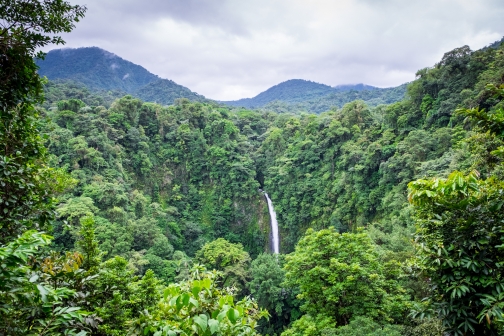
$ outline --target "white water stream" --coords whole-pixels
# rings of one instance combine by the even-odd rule
[[[266,192],[264,192],[267,201],[269,213],[270,214],[272,237],[273,252],[276,254],[279,254],[279,239],[278,224],[275,211],[274,210],[273,205],[271,200]]]

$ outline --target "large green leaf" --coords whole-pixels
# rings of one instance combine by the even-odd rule
[[[211,334],[213,334],[219,331],[220,329],[219,325],[219,321],[218,321],[214,319],[209,319],[208,321],[208,325],[210,329]]]
[[[205,332],[208,326],[208,318],[206,315],[202,314],[199,315],[194,317],[193,319],[196,324],[201,328],[202,332]]]
[[[240,317],[240,313],[235,309],[229,309],[226,314],[229,320],[234,324],[236,323],[236,322],[239,318]]]

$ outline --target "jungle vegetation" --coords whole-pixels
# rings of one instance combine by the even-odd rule
[[[230,108],[210,101],[192,101],[181,97],[169,105],[152,104],[118,91],[91,91],[75,81],[47,82],[39,76],[34,59],[44,56],[36,51],[39,46],[64,43],[57,34],[71,31],[87,9],[61,0],[37,1],[6,0],[0,6],[0,17],[7,24],[0,27],[0,144],[0,333],[8,335],[239,335],[499,335],[503,334],[504,278],[504,233],[502,210],[504,202],[504,48],[496,45],[473,52],[466,46],[447,52],[438,64],[418,71],[416,80],[407,85],[406,98],[394,104],[371,106],[360,99],[316,114]],[[260,189],[267,190],[276,208],[281,236],[281,255],[270,254],[268,209]]]

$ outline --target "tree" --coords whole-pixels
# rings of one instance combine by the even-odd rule
[[[64,331],[69,335],[76,335],[79,329],[84,327],[82,323],[85,313],[80,307],[68,305],[68,301],[75,297],[76,291],[63,286],[54,281],[53,275],[57,272],[59,280],[63,281],[70,274],[78,270],[82,260],[78,254],[73,258],[64,258],[64,268],[56,269],[49,259],[41,260],[40,249],[50,244],[50,237],[34,231],[27,231],[17,239],[4,246],[0,247],[0,309],[2,317],[0,321],[0,335],[59,335]],[[77,335],[84,335],[84,332]]]
[[[57,44],[65,43],[61,37],[54,34],[71,31],[78,20],[83,17],[86,8],[82,6],[74,6],[65,1],[59,0],[40,1],[32,0],[4,0],[0,5],[0,141],[2,145],[0,151],[0,230],[0,244],[4,244],[28,228],[44,229],[53,215],[54,201],[52,195],[55,191],[62,190],[67,182],[61,172],[47,168],[44,163],[45,152],[39,133],[36,128],[38,112],[33,104],[42,102],[42,82],[36,71],[34,57],[43,57],[43,53],[35,50],[52,43]]]
[[[416,238],[418,261],[425,275],[430,279],[431,291],[427,307],[442,318],[444,326],[455,335],[498,335],[503,331],[504,295],[504,255],[502,251],[504,240],[504,215],[501,208],[504,203],[504,183],[495,179],[480,180],[477,171],[465,175],[460,172],[454,172],[444,179],[417,180],[409,184],[410,191],[409,200],[415,207],[417,231]],[[416,314],[427,313],[419,307]]]
[[[66,302],[74,296],[76,292],[52,280],[51,258],[45,258],[42,263],[38,249],[49,244],[49,237],[29,229],[47,229],[49,221],[53,216],[55,203],[54,195],[75,182],[61,170],[46,167],[46,153],[37,126],[38,111],[33,104],[42,102],[42,82],[33,59],[44,55],[36,50],[51,43],[60,44],[64,41],[55,34],[72,31],[76,21],[83,17],[86,7],[70,5],[67,1],[57,0],[38,1],[32,0],[5,0],[0,3],[0,210],[0,256],[1,262],[0,289],[2,318],[0,322],[3,335],[52,335],[64,333],[75,334],[75,326],[82,320],[83,314],[79,307],[68,307]],[[60,273],[64,279],[80,267],[80,258],[77,254],[61,258],[63,268]]]
[[[96,273],[97,269],[100,264],[102,254],[98,247],[98,242],[95,237],[95,229],[94,231],[95,224],[93,216],[85,216],[80,219],[81,227],[79,231],[79,238],[76,243],[77,247],[82,251],[83,259],[82,268],[87,271],[91,273]]]
[[[365,232],[339,234],[333,227],[316,232],[312,229],[307,230],[306,234],[298,243],[294,252],[286,257],[286,285],[299,288],[300,294],[297,296],[305,302],[300,309],[306,313],[305,317],[294,323],[293,328],[302,334],[307,328],[312,329],[311,334],[321,335],[323,329],[347,325],[355,316],[364,316],[382,322],[397,323],[402,322],[406,315],[409,303],[405,291],[400,285],[397,280],[401,275],[398,263],[394,261],[384,263],[380,261],[370,239]],[[315,327],[310,326],[309,320],[314,320]]]
[[[402,326],[396,326],[388,325],[382,326],[369,318],[363,317],[356,317],[347,325],[336,329],[333,335],[352,336],[400,336],[404,335]]]
[[[478,107],[467,109],[458,109],[456,113],[463,116],[474,125],[471,137],[464,140],[470,150],[473,168],[479,169],[466,174],[456,171],[450,174],[447,178],[422,179],[409,183],[409,200],[414,206],[417,231],[416,242],[418,261],[425,276],[430,279],[430,293],[425,306],[418,306],[415,311],[418,316],[434,314],[441,318],[446,329],[456,335],[500,335],[504,329],[503,319],[504,299],[503,257],[502,249],[504,238],[503,216],[501,208],[504,203],[503,166],[504,110],[502,104],[504,92],[501,88],[489,83],[483,96],[488,110]],[[480,179],[480,172],[485,175],[487,179]]]
[[[39,48],[51,44],[60,44],[65,43],[60,36],[50,36],[58,33],[71,31],[74,27],[73,23],[83,16],[86,7],[76,6],[71,6],[68,2],[57,0],[43,2],[34,0],[23,1],[17,0],[5,0],[0,6],[0,17],[2,21],[0,25],[0,99],[2,113],[6,113],[20,103],[29,103],[41,101],[42,82],[36,72],[36,66],[32,58],[44,56],[42,52],[35,52]]]
[[[148,270],[142,278],[135,276],[133,271],[128,266],[128,261],[120,257],[114,257],[100,264],[100,268],[95,268],[90,270],[85,273],[87,277],[86,291],[82,296],[82,303],[88,311],[93,312],[92,316],[96,316],[96,322],[93,326],[92,335],[113,335],[115,336],[126,335],[129,328],[129,323],[143,312],[148,310],[151,311],[160,297],[159,280],[156,279],[152,271]]]
[[[235,286],[240,290],[244,289],[248,276],[248,269],[250,261],[250,257],[241,244],[233,244],[222,238],[220,238],[212,242],[205,244],[196,254],[195,259],[210,269],[216,270],[221,272],[223,286]]]
[[[134,335],[157,335],[161,336],[178,335],[258,335],[255,330],[258,320],[269,315],[266,311],[258,308],[257,303],[249,297],[235,303],[231,288],[219,289],[216,285],[217,272],[206,272],[202,267],[194,267],[190,280],[183,282],[169,285],[164,291],[163,297],[158,303],[156,308],[142,315],[134,321],[132,329],[130,333]]]
[[[262,334],[269,334],[280,333],[285,325],[289,325],[291,321],[296,320],[301,314],[299,311],[299,301],[295,297],[297,293],[296,289],[286,288],[283,284],[285,277],[285,272],[282,268],[283,260],[283,255],[264,254],[259,255],[252,263],[250,269],[250,274],[251,280],[246,284],[251,294],[257,301],[260,307],[266,309],[270,314],[270,318],[266,321],[262,319],[260,329]]]

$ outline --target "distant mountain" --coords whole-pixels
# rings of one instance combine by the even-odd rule
[[[380,89],[379,88],[361,83],[362,84],[351,84],[339,85],[332,87],[337,91],[343,92],[350,91],[368,91],[376,89]]]
[[[271,109],[280,112],[291,111],[293,110],[319,113],[328,110],[333,107],[340,107],[349,102],[356,100],[364,100],[370,105],[375,106],[381,104],[388,104],[402,100],[406,91],[406,84],[397,87],[384,89],[364,84],[354,84],[340,85],[333,87],[327,85],[300,79],[294,79],[286,81],[274,86],[252,98],[247,98],[234,101],[229,101],[221,102],[231,106],[249,108],[262,108]]]
[[[47,77],[52,80],[57,79],[68,79],[80,82],[92,89],[111,90],[119,90],[127,92],[133,92],[141,87],[146,85],[151,82],[159,78],[140,66],[125,60],[116,55],[102,49],[95,47],[87,47],[89,48],[65,49],[58,49],[48,52],[44,60],[37,60],[37,65],[40,67],[39,74]]]
[[[145,101],[163,104],[172,104],[175,99],[182,98],[199,101],[205,100],[205,97],[193,92],[187,88],[167,79],[162,79],[143,68],[114,54],[97,47],[88,47],[73,49],[58,49],[48,52],[44,60],[36,60],[40,75],[45,76],[51,80],[68,80],[82,83],[91,90],[119,91],[131,94]]]
[[[246,98],[234,101],[228,101],[222,102],[228,105],[240,107],[253,108],[261,107],[273,101],[277,101],[278,100],[286,102],[300,102],[306,100],[324,96],[334,91],[332,87],[314,82],[300,79],[293,79],[281,83],[272,87],[256,96],[252,98]]]
[[[487,46],[482,48],[481,50],[486,50],[490,48],[493,49],[498,49],[504,41],[504,36],[503,38],[494,42]]]
[[[261,107],[262,109],[274,111],[279,113],[290,112],[301,112],[320,113],[331,110],[333,107],[340,108],[347,103],[357,100],[363,100],[369,106],[376,106],[384,104],[391,104],[404,99],[408,82],[397,87],[387,88],[379,88],[356,90],[352,89],[348,90],[335,91],[325,96],[299,102],[287,102],[279,100],[271,102]]]
[[[128,61],[112,53],[97,47],[87,47],[74,49],[58,49],[48,52],[44,60],[36,60],[40,75],[45,76],[55,83],[46,87],[48,100],[52,101],[64,94],[78,96],[83,94],[88,101],[105,105],[111,104],[115,98],[126,94],[130,94],[147,102],[153,102],[165,105],[173,104],[177,98],[186,98],[193,101],[210,101],[204,97],[168,79],[163,79],[151,73],[143,67]],[[292,79],[274,86],[252,98],[221,102],[230,106],[250,108],[264,108],[280,112],[296,112],[302,111],[319,113],[335,107],[341,107],[345,104],[357,99],[364,100],[370,105],[389,104],[400,100],[404,97],[406,86],[383,89],[363,84],[354,84],[340,85],[333,87],[311,81],[299,79]],[[85,92],[79,87],[80,83],[90,91]]]

